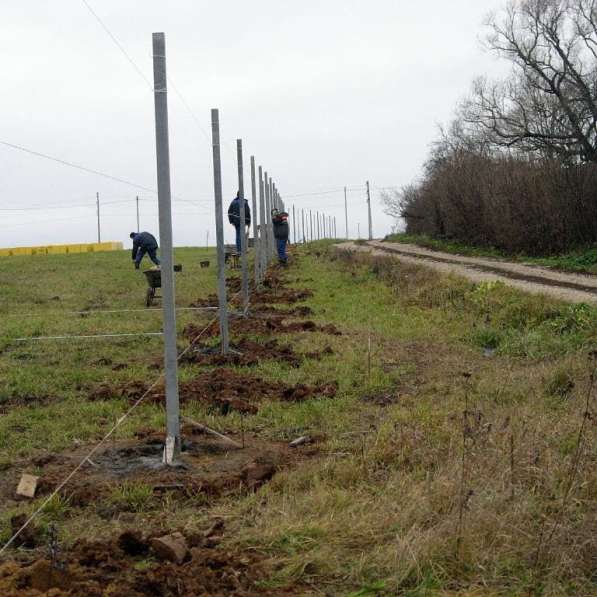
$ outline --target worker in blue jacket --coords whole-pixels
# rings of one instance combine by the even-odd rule
[[[240,198],[239,193],[238,193],[231,203],[228,210],[228,215],[229,223],[235,227],[236,235],[236,247],[239,254],[241,253],[241,229],[244,234],[245,232],[244,228],[241,224],[240,217],[241,201],[244,201],[245,222],[245,226],[250,226],[251,222],[251,215],[248,200]]]
[[[133,240],[132,259],[135,264],[135,269],[139,269],[141,261],[146,253],[152,261],[155,265],[160,265],[160,261],[157,256],[156,252],[158,248],[158,243],[154,236],[148,232],[138,232],[140,233],[131,232],[129,237]]]

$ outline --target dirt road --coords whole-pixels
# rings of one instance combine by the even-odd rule
[[[459,275],[476,282],[499,280],[509,285],[530,293],[545,294],[557,299],[578,303],[582,302],[597,304],[597,276],[561,272],[547,268],[502,261],[486,258],[468,257],[435,251],[410,244],[379,241],[370,241],[364,244],[350,242],[339,244],[340,248],[380,255],[393,255],[405,262],[425,265],[441,272]]]

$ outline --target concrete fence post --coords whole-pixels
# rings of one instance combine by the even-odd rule
[[[160,244],[163,319],[164,357],[166,402],[166,443],[164,451],[164,462],[170,465],[178,455],[181,449],[178,380],[178,359],[176,341],[176,324],[175,293],[173,263],[173,247],[170,174],[166,61],[165,33],[152,33],[153,55],[154,95],[157,174]]]
[[[240,206],[239,217],[240,221],[241,255],[241,289],[243,309],[243,313],[246,315],[248,311],[249,296],[248,287],[248,270],[247,247],[247,228],[245,223],[246,219],[245,199],[244,190],[244,176],[243,161],[242,140],[237,138],[237,156],[238,182],[240,202]]]
[[[211,113],[214,181],[215,210],[216,230],[218,277],[218,294],[221,347],[221,352],[226,355],[229,351],[229,336],[227,306],[227,297],[225,263],[225,249],[223,223],[222,186],[220,148],[219,113],[218,109],[212,109]]]

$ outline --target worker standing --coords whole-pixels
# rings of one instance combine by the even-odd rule
[[[274,236],[276,241],[279,263],[284,266],[287,264],[288,259],[286,249],[289,238],[289,225],[288,220],[289,216],[287,212],[281,212],[274,208],[271,213],[274,232]]]
[[[160,265],[160,261],[157,256],[158,243],[154,236],[148,232],[131,232],[129,237],[133,240],[132,259],[135,265],[135,269],[139,269],[143,257],[147,254],[153,263],[158,266]]]
[[[238,253],[241,254],[241,233],[246,234],[245,227],[251,225],[251,215],[248,200],[240,198],[239,193],[236,196],[231,203],[228,210],[228,215],[229,223],[235,227],[236,235],[236,248]],[[245,222],[245,226],[240,225],[241,223],[240,213],[241,209],[241,201],[244,201]]]

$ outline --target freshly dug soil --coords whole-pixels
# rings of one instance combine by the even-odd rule
[[[177,466],[165,466],[162,461],[164,442],[164,432],[151,431],[138,439],[116,441],[102,448],[87,461],[61,492],[72,508],[95,506],[97,515],[110,520],[119,512],[134,511],[141,506],[134,498],[128,499],[126,488],[142,485],[152,490],[149,496],[145,495],[142,510],[158,506],[165,493],[180,500],[195,499],[200,495],[210,500],[240,489],[255,490],[272,478],[278,470],[308,455],[316,453],[316,447],[310,452],[299,455],[284,443],[264,441],[252,435],[223,433],[243,447],[238,448],[191,425],[186,425],[182,431],[182,452]],[[13,507],[27,499],[16,496],[15,490],[23,472],[36,472],[39,476],[36,498],[50,494],[89,453],[90,446],[81,446],[75,450],[48,457],[40,471],[36,471],[38,459],[16,463],[0,476],[0,508],[5,509]],[[16,543],[30,547],[38,546],[44,541],[28,527]],[[13,531],[18,530],[24,521],[16,516],[11,522]]]
[[[263,400],[303,400],[319,396],[334,397],[336,393],[329,390],[337,386],[336,382],[320,384],[314,386],[300,384],[295,387],[278,382],[271,382],[259,377],[231,369],[219,368],[199,374],[195,379],[180,384],[179,394],[181,403],[194,401],[206,404],[222,415],[235,411],[247,414],[255,414]],[[89,400],[105,400],[117,398],[125,398],[132,401],[139,399],[147,390],[148,386],[142,382],[132,381],[119,386],[106,383],[101,384],[94,389],[89,396]],[[163,384],[152,389],[145,398],[145,402],[165,403],[165,395]],[[299,392],[295,391],[298,387],[302,388]]]
[[[230,320],[230,332],[235,335],[245,334],[268,335],[276,333],[318,332],[333,335],[340,335],[343,333],[332,324],[319,325],[310,320],[302,321],[291,321],[287,323],[284,316],[272,315],[266,315],[262,317],[244,318],[238,318]],[[183,330],[183,335],[190,339],[196,338],[204,329],[190,322]],[[219,322],[215,321],[203,333],[204,337],[215,337],[219,335]]]
[[[135,529],[107,541],[82,540],[60,553],[60,559],[53,562],[40,554],[34,554],[23,562],[10,561],[0,565],[0,594],[4,597],[36,597],[46,594],[55,597],[97,597],[108,596],[145,597],[149,595],[160,596],[224,595],[242,597],[261,595],[299,594],[298,587],[291,589],[278,588],[270,591],[257,584],[269,577],[264,556],[252,551],[243,552],[219,547],[220,536],[210,536],[206,533],[179,535],[187,553],[181,564],[162,559],[162,554],[152,550],[152,538],[164,533],[145,536]]]
[[[333,350],[328,346],[321,351],[313,351],[302,354],[296,353],[290,345],[281,345],[274,339],[264,342],[258,342],[244,336],[238,342],[231,345],[232,351],[226,355],[221,354],[219,346],[196,345],[182,357],[181,363],[215,366],[237,366],[252,367],[257,365],[264,360],[272,360],[286,363],[290,366],[296,368],[300,366],[305,358],[316,360],[320,360],[325,356],[333,354]]]

